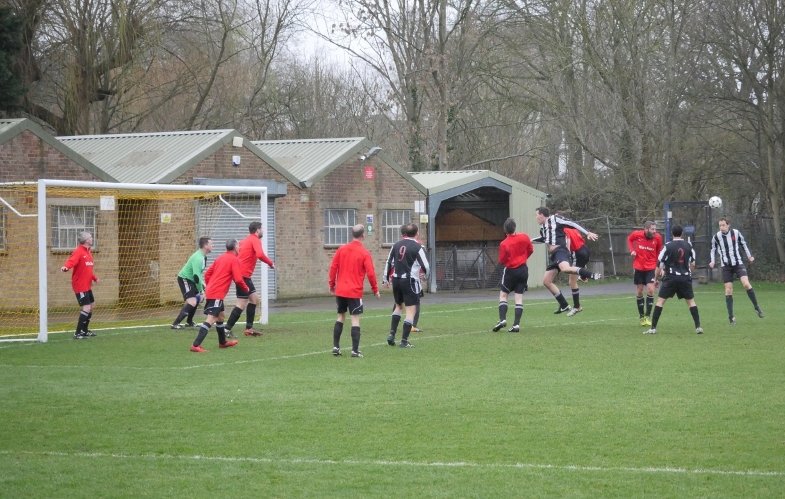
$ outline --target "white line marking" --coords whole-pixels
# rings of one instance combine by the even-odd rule
[[[0,364],[0,368],[10,368],[71,369],[109,369],[151,371],[183,371],[196,369],[242,365],[301,358],[331,353],[331,348],[327,350],[313,351],[272,357],[242,360],[185,366],[149,366],[145,367],[135,366],[105,365],[34,365]],[[484,329],[464,332],[413,337],[416,342],[469,335],[482,334],[496,334],[489,333],[490,329]],[[570,325],[587,325],[612,322],[624,321],[628,318],[612,318],[587,321],[570,321]],[[555,326],[551,325],[537,325],[525,327],[522,331],[529,331],[533,329],[545,329]],[[364,348],[370,348],[383,346],[389,348],[386,342],[366,344]],[[93,341],[88,339],[79,341]]]
[[[310,458],[282,458],[260,457],[155,454],[138,454],[93,452],[23,451],[0,450],[0,455],[16,457],[33,456],[40,456],[72,458],[77,457],[94,459],[98,458],[134,460],[174,460],[260,464],[319,465],[391,466],[406,467],[501,469],[546,470],[577,472],[664,474],[709,475],[753,477],[785,477],[785,471],[736,470],[708,469],[704,468],[611,466],[565,465],[534,463],[481,463],[461,461],[450,462],[428,461],[412,461],[347,459],[341,460]]]

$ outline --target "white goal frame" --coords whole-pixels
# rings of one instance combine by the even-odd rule
[[[39,301],[39,331],[36,340],[40,343],[46,343],[48,339],[48,304],[47,289],[48,285],[47,262],[47,187],[60,187],[83,188],[114,190],[202,192],[229,193],[251,193],[258,194],[260,198],[260,220],[265,225],[268,219],[267,204],[267,186],[206,185],[145,184],[133,183],[122,183],[44,179],[39,179],[37,193],[38,211],[37,215],[38,221],[37,227],[38,231]],[[261,312],[259,320],[261,324],[267,324],[269,320],[268,268],[263,265],[261,274],[262,278],[262,283],[260,291]],[[262,237],[261,241],[263,250],[268,254],[267,239]]]

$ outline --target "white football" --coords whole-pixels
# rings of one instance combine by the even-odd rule
[[[720,197],[716,196],[712,196],[708,201],[709,206],[712,208],[716,209],[721,207],[722,205],[722,200]]]

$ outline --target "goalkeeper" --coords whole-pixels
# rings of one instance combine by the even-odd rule
[[[182,328],[181,321],[187,317],[186,325],[190,327],[195,327],[193,320],[197,307],[203,296],[204,290],[204,273],[208,254],[212,251],[212,240],[208,237],[200,237],[198,243],[200,248],[192,254],[178,274],[177,281],[185,303],[177,317],[171,325],[171,329],[177,330]]]

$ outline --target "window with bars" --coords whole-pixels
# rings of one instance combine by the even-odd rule
[[[383,245],[392,245],[401,238],[401,226],[411,222],[412,210],[407,210],[384,210],[382,217]]]
[[[324,213],[325,217],[324,236],[324,242],[325,246],[337,246],[347,243],[352,239],[351,234],[351,229],[356,223],[356,210],[352,209],[327,209]]]
[[[84,231],[90,232],[93,236],[93,250],[97,249],[97,239],[95,230],[96,226],[96,208],[84,206],[54,206],[52,210],[52,233],[51,248],[54,250],[71,250],[78,245],[78,234]]]

